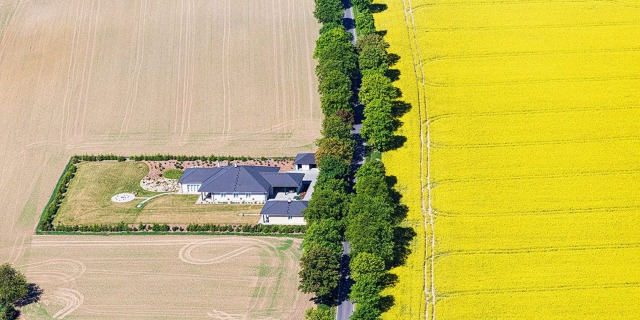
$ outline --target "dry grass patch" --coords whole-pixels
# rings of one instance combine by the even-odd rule
[[[166,195],[154,199],[147,203],[136,218],[135,222],[147,223],[147,221],[153,221],[158,223],[186,224],[191,223],[202,224],[206,223],[227,224],[256,224],[259,220],[259,214],[263,206],[262,204],[253,205],[217,204],[195,204],[199,195]]]

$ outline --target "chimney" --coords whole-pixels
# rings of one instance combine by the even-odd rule
[[[288,199],[288,203],[291,203],[293,201],[290,199]]]

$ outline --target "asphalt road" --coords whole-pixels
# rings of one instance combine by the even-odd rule
[[[349,265],[349,259],[348,255],[350,251],[350,246],[348,242],[342,242],[343,250],[343,254],[341,264],[341,271],[342,277],[340,281],[339,290],[339,303],[337,309],[336,320],[348,320],[354,311],[354,304],[348,300],[348,296],[352,282],[350,278]]]
[[[350,246],[348,242],[343,241],[342,244],[343,248],[343,252],[340,271],[342,276],[340,282],[338,296],[339,300],[336,317],[337,320],[348,320],[354,312],[355,308],[354,304],[347,299],[350,292],[350,288],[353,282],[350,278],[349,259]],[[343,21],[344,28],[353,35],[352,45],[355,45],[357,38],[353,7],[349,2],[348,7],[345,11]],[[355,125],[352,134],[357,137],[356,141],[363,146],[359,149],[362,149],[362,158],[356,160],[358,168],[364,161],[364,141],[360,136],[360,131],[361,125]]]
[[[353,36],[352,44],[355,45],[356,43],[357,38],[355,22],[355,18],[353,8],[353,6],[351,6],[345,10],[344,18],[343,19],[343,23],[348,32],[350,32]]]

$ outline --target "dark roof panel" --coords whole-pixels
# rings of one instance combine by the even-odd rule
[[[218,172],[222,168],[215,167],[213,168],[187,168],[179,180],[179,183],[184,184],[201,184],[210,177]]]
[[[197,191],[202,192],[220,193],[223,192],[238,192],[269,193],[270,185],[260,174],[264,172],[268,173],[279,172],[279,167],[244,166],[232,167],[222,167],[222,168],[203,182],[201,188]]]
[[[315,157],[315,153],[299,153],[296,157],[294,161],[295,166],[296,165],[315,165],[316,163]]]
[[[281,173],[265,172],[261,172],[260,175],[273,187],[280,187],[295,188],[299,187],[304,177],[304,173]]]
[[[293,216],[304,217],[303,210],[307,208],[308,204],[308,201],[290,201],[292,202],[284,201],[267,201],[260,214],[272,216]]]

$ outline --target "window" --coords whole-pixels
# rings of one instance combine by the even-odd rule
[[[236,198],[238,197],[238,193],[233,193],[233,197]]]
[[[219,195],[223,198],[227,196],[227,194],[226,193],[222,193]]]
[[[292,216],[288,216],[288,220],[292,220]]]
[[[251,197],[251,193],[246,193],[245,196],[246,198],[250,198]]]

